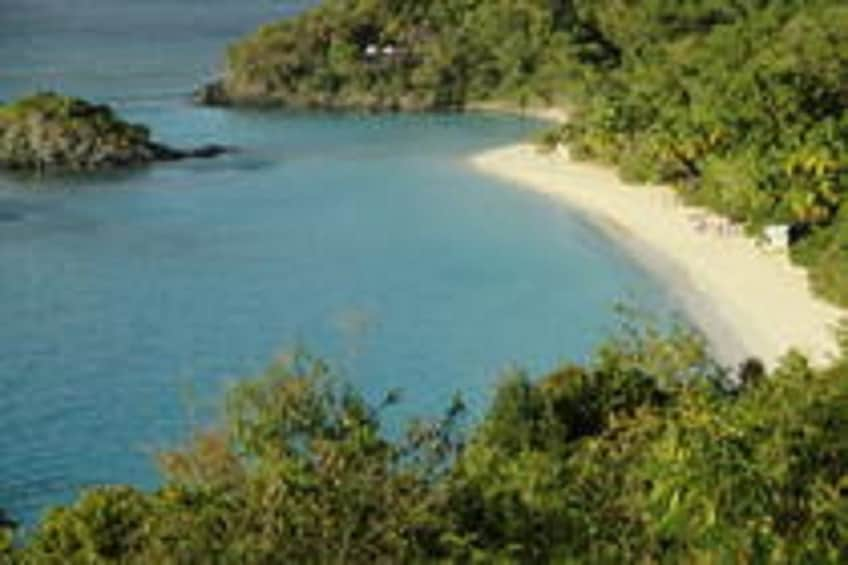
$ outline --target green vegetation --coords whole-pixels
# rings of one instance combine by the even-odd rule
[[[4,510],[0,507],[0,561],[10,553],[12,549],[13,538],[16,525],[7,515]]]
[[[125,486],[91,490],[70,507],[53,510],[10,559],[22,563],[318,563],[493,562],[838,563],[848,549],[848,364],[822,372],[811,370],[802,358],[791,355],[770,376],[753,360],[732,376],[707,359],[701,340],[683,331],[668,335],[627,327],[620,337],[602,348],[589,366],[568,366],[537,381],[516,373],[503,382],[485,418],[474,428],[461,427],[462,405],[456,401],[439,423],[414,425],[406,435],[384,433],[379,420],[398,398],[373,406],[334,379],[327,365],[301,356],[275,366],[260,379],[237,386],[228,400],[226,426],[197,435],[187,446],[160,456],[167,481],[157,492],[146,494]]]
[[[43,93],[28,97],[7,105],[0,105],[0,168],[29,171],[62,170],[81,171],[132,166],[165,160],[174,160],[192,157],[211,157],[224,152],[225,148],[210,146],[190,151],[176,150],[151,141],[149,130],[145,126],[128,123],[118,118],[108,106],[90,104],[82,100],[51,93]]]
[[[120,121],[108,107],[95,105],[76,99],[48,93],[29,97],[8,105],[0,106],[0,165],[12,169],[32,170],[57,169],[84,170],[155,161],[156,153],[147,128]]]
[[[792,226],[794,260],[809,268],[814,287],[828,299],[848,306],[848,232],[843,205],[848,187],[848,10],[843,0],[649,0],[634,2],[622,0],[328,0],[299,17],[266,26],[229,49],[225,80],[201,91],[200,99],[210,103],[246,103],[306,107],[392,109],[458,109],[479,101],[507,101],[519,105],[567,102],[574,119],[541,138],[549,145],[568,141],[575,156],[614,163],[626,179],[674,184],[688,201],[711,208],[756,231],[773,222]]]
[[[824,297],[848,306],[848,225],[844,204],[848,190],[848,15],[848,5],[836,0],[736,2],[725,1],[671,2],[655,1],[638,3],[598,2],[585,14],[611,47],[602,59],[616,62],[607,68],[584,64],[569,93],[575,105],[574,121],[560,132],[577,156],[614,163],[628,180],[672,183],[687,201],[708,207],[756,230],[773,223],[792,225],[794,260],[809,268],[813,285]]]
[[[330,0],[294,19],[267,25],[228,50],[226,79],[199,92],[201,100],[212,103],[247,103],[305,107],[387,109],[449,109],[462,107],[469,100],[511,96],[524,99],[553,96],[559,77],[558,69],[567,50],[565,36],[557,32],[566,20],[562,8],[552,11],[549,0],[503,0],[480,2],[464,0]]]
[[[481,423],[463,428],[461,402],[454,403],[439,422],[414,424],[406,435],[387,433],[380,424],[396,397],[375,406],[339,383],[325,364],[301,356],[275,366],[259,379],[238,386],[229,397],[224,424],[161,456],[165,484],[154,493],[116,486],[90,490],[71,506],[51,511],[28,538],[9,550],[8,536],[0,531],[0,558],[22,563],[398,563],[413,562],[546,563],[840,563],[848,551],[848,359],[818,371],[792,353],[770,374],[753,360],[731,374],[709,359],[700,338],[679,330],[667,335],[628,326],[587,365],[565,367],[538,380],[519,372],[503,382]],[[831,299],[848,305],[848,88],[848,7],[838,0],[560,0],[330,0],[296,19],[267,26],[230,49],[227,79],[200,93],[209,102],[382,109],[460,108],[481,99],[568,100],[575,119],[541,138],[547,145],[568,141],[576,155],[616,164],[628,179],[672,183],[689,201],[706,205],[756,229],[777,221],[794,226],[793,258],[809,267],[814,286]],[[0,109],[0,131],[5,136],[31,112],[26,102]],[[37,113],[73,122],[77,116],[59,98],[36,100]],[[129,128],[127,135],[146,140],[146,131]]]

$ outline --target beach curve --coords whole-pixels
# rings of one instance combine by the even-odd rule
[[[564,146],[548,154],[529,144],[519,144],[491,150],[472,156],[471,163],[477,170],[549,197],[584,214],[629,251],[641,263],[666,282],[670,291],[709,340],[719,360],[727,364],[736,364],[748,357],[758,357],[769,367],[774,367],[787,352],[794,350],[804,354],[814,366],[827,366],[839,355],[836,329],[847,312],[813,295],[805,270],[792,264],[786,252],[768,250],[715,214],[682,205],[673,190],[667,187],[626,185],[611,169],[573,160]]]

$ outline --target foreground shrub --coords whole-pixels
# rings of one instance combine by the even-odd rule
[[[109,487],[86,492],[74,505],[52,511],[10,559],[26,563],[160,563],[635,562],[839,563],[848,550],[848,374],[844,363],[824,372],[811,369],[803,358],[792,354],[770,375],[755,360],[745,364],[741,376],[713,364],[701,338],[682,331],[664,333],[629,325],[586,366],[567,366],[537,380],[519,372],[506,378],[480,423],[460,429],[461,403],[455,403],[437,423],[413,425],[405,435],[383,430],[380,417],[398,400],[393,394],[377,406],[336,381],[326,364],[301,356],[276,364],[264,376],[237,386],[228,399],[226,426],[197,434],[185,447],[161,455],[165,484],[150,495],[127,487]]]

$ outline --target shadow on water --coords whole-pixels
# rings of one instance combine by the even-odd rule
[[[90,187],[103,186],[112,186],[145,177],[149,172],[148,167],[132,167],[134,168],[97,171],[52,171],[48,170],[43,172],[17,171],[0,171],[0,190],[7,190],[11,192],[37,192],[41,191],[64,192],[73,192]]]
[[[0,202],[0,224],[9,223],[14,223],[22,221],[26,216],[18,210],[6,209],[6,203]]]
[[[48,171],[41,173],[14,171],[0,171],[0,191],[12,194],[39,194],[52,193],[57,194],[87,191],[130,189],[154,185],[158,188],[179,188],[185,185],[185,181],[171,183],[167,181],[168,172],[175,171],[206,175],[231,172],[246,173],[265,170],[278,165],[292,157],[271,150],[246,152],[237,148],[233,153],[212,158],[189,159],[175,163],[161,162],[132,168],[97,171]],[[23,218],[14,202],[10,203],[0,200],[0,221],[9,223],[19,221]]]

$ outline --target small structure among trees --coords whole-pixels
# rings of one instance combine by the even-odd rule
[[[791,226],[783,224],[767,226],[764,231],[764,235],[767,247],[772,250],[779,251],[784,251],[789,249],[791,242]]]
[[[373,60],[380,59],[387,60],[399,58],[405,54],[406,50],[392,43],[389,43],[384,45],[372,44],[368,44],[364,49],[364,54],[366,59]]]

